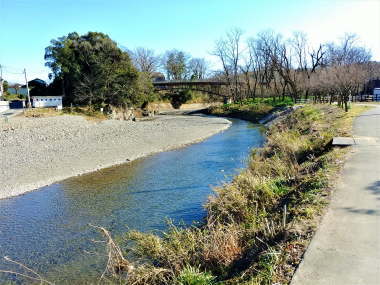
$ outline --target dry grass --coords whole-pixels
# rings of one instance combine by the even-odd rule
[[[95,122],[99,122],[108,119],[106,115],[103,113],[99,111],[95,110],[91,107],[65,107],[62,112],[65,114],[81,116],[85,118],[86,120]]]
[[[62,115],[62,111],[57,110],[54,108],[28,108],[30,109],[25,109],[23,113],[25,117],[30,118],[37,118],[52,117]]]
[[[35,285],[37,281],[39,285],[40,284],[45,284],[52,285],[54,284],[50,282],[44,278],[37,272],[29,267],[8,257],[9,256],[5,256],[4,259],[9,263],[17,265],[21,270],[20,272],[16,271],[8,270],[0,270],[0,273],[2,273],[14,275],[22,277],[30,282],[33,282]]]
[[[84,117],[87,120],[95,122],[99,122],[107,119],[106,115],[99,111],[96,111],[89,107],[75,107],[71,108],[69,107],[62,110],[58,110],[54,108],[32,108],[24,110],[23,115],[28,118],[42,118],[58,116],[66,114],[71,115],[75,115]]]
[[[108,257],[106,267],[100,278],[100,281],[109,275],[112,277],[117,277],[119,273],[125,272],[129,272],[133,270],[133,266],[125,259],[121,250],[119,246],[115,243],[110,234],[105,228],[99,226],[91,225],[90,226],[100,231],[106,239],[105,241],[93,241],[98,242],[105,243]]]
[[[180,228],[173,226],[161,237],[156,235],[131,232],[127,234],[126,240],[129,244],[127,252],[135,259],[143,261],[141,283],[138,274],[134,275],[133,284],[144,284],[149,279],[152,284],[175,283],[185,268],[189,266],[205,273],[210,273],[225,284],[272,284],[278,282],[285,284],[289,282],[314,231],[319,217],[328,201],[331,183],[340,167],[346,150],[331,148],[332,136],[349,135],[353,118],[368,108],[361,106],[354,106],[347,114],[336,107],[328,105],[309,105],[297,110],[269,129],[267,135],[267,144],[262,148],[252,153],[248,168],[235,177],[232,182],[217,189],[206,205],[207,216],[203,225],[198,227]],[[157,272],[161,272],[161,277],[157,279]]]

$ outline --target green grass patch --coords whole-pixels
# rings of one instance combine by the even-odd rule
[[[208,109],[208,114],[218,116],[223,116],[241,119],[250,121],[256,123],[262,118],[269,113],[274,110],[273,106],[267,104],[263,104],[259,103],[259,104],[248,105],[230,104],[225,104],[221,106],[213,106]]]
[[[264,104],[269,105],[273,107],[283,107],[295,105],[291,97],[286,97],[283,99],[274,98],[276,97],[270,98],[271,97],[267,98],[259,98],[251,99],[253,98],[243,100],[241,103],[240,101],[240,105],[251,105]]]
[[[199,268],[195,268],[190,266],[186,266],[180,273],[177,279],[177,284],[180,285],[210,285],[217,284],[214,282],[215,278],[212,274],[211,274],[207,272],[202,272]]]
[[[229,104],[225,104],[220,106],[214,106],[209,108],[208,111],[209,114],[219,116],[224,116],[247,120],[256,123],[265,116],[271,112],[277,109],[293,105],[291,98],[286,98],[280,101],[276,99],[276,101],[271,98],[258,98],[256,99],[246,99],[241,102]]]

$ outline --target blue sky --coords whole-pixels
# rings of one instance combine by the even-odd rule
[[[105,32],[120,45],[132,49],[139,46],[151,48],[160,53],[173,48],[183,50],[196,57],[204,57],[212,63],[216,60],[210,55],[215,41],[231,28],[236,27],[243,29],[245,37],[253,36],[258,32],[270,29],[288,36],[294,31],[303,31],[307,33],[312,44],[336,40],[346,32],[355,32],[360,36],[362,43],[371,49],[374,59],[380,61],[380,0],[374,0],[214,0],[123,0],[0,0],[0,24],[1,28],[0,47],[0,64],[4,66],[4,78],[13,81],[22,81],[22,75],[16,74],[26,67],[30,78],[38,77],[46,79],[49,71],[44,65],[44,48],[49,45],[49,41],[73,31],[84,33],[91,31]]]

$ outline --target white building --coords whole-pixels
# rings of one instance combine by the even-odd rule
[[[373,91],[373,95],[380,95],[380,88],[374,88]]]
[[[32,96],[31,99],[32,103],[32,107],[36,108],[55,107],[58,109],[62,109],[62,96]]]
[[[8,110],[9,108],[9,102],[7,101],[1,101],[0,99],[0,113]]]

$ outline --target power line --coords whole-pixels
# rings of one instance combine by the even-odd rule
[[[23,74],[23,72],[18,70],[22,70],[20,69],[15,67],[5,66],[7,65],[2,65],[3,70],[7,72],[5,73],[16,74]],[[15,71],[16,70],[18,71]]]
[[[21,72],[10,72],[8,71],[5,73],[10,74],[12,74],[21,75],[25,73]]]
[[[4,66],[4,65],[2,66],[4,70],[8,73],[17,74],[24,74],[23,69],[14,67]],[[33,73],[39,73],[37,72],[44,73],[48,73],[49,71],[48,69],[44,70],[40,69],[31,69]]]

